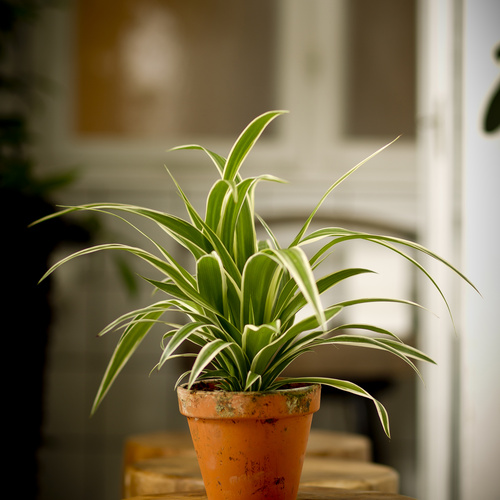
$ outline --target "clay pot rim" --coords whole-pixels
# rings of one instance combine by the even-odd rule
[[[263,395],[282,394],[286,392],[300,392],[305,389],[321,386],[321,384],[315,383],[293,383],[285,385],[277,389],[269,391],[228,391],[224,389],[217,388],[216,385],[220,381],[216,379],[209,379],[195,383],[189,390],[187,387],[187,383],[180,384],[177,388],[190,393],[214,393],[219,394],[226,393],[232,395]],[[198,387],[203,384],[202,388]]]
[[[265,420],[279,418],[288,418],[294,416],[316,412],[320,406],[321,384],[300,383],[290,388],[272,391],[250,392],[215,390],[200,390],[181,386],[177,388],[180,413],[188,417],[211,419],[252,419]]]

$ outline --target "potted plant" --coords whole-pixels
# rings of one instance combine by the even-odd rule
[[[219,171],[220,177],[207,192],[205,217],[197,212],[173,177],[174,182],[187,210],[189,220],[156,210],[118,203],[96,203],[66,208],[42,220],[76,211],[95,211],[120,217],[136,229],[157,252],[122,244],[103,244],[76,252],[54,264],[44,277],[73,258],[104,250],[118,250],[128,252],[148,263],[160,273],[160,278],[144,278],[164,297],[145,307],[122,315],[102,330],[101,335],[120,328],[124,328],[98,390],[92,410],[96,410],[122,368],[154,325],[163,322],[164,315],[171,311],[184,313],[188,320],[185,324],[170,326],[162,341],[162,353],[156,368],[160,369],[168,360],[178,356],[193,356],[192,368],[180,377],[177,384],[180,411],[187,416],[209,499],[250,498],[257,490],[262,498],[295,498],[312,416],[319,407],[319,387],[324,384],[373,400],[386,435],[390,435],[388,414],[383,405],[359,386],[349,381],[318,377],[286,378],[281,374],[296,358],[313,348],[325,345],[354,345],[388,351],[407,363],[418,373],[414,360],[433,362],[427,355],[402,341],[393,333],[374,325],[362,324],[330,327],[330,321],[345,309],[368,302],[393,302],[420,307],[414,303],[400,298],[364,298],[323,305],[319,296],[342,281],[372,271],[362,268],[341,269],[317,278],[323,262],[337,245],[354,240],[362,240],[381,246],[412,263],[426,276],[448,304],[438,285],[426,270],[407,250],[423,253],[440,261],[473,286],[460,271],[431,251],[412,241],[329,226],[308,233],[311,221],[329,194],[350,175],[385,146],[340,177],[324,194],[289,246],[282,247],[264,220],[254,210],[254,193],[257,183],[265,181],[282,182],[270,174],[246,178],[240,176],[240,167],[267,125],[284,112],[270,111],[255,118],[239,136],[226,158],[197,145],[180,146],[174,150],[195,149],[204,151]],[[181,265],[162,246],[127,219],[131,214],[155,223],[189,252],[196,263],[193,275]],[[308,257],[304,249],[310,243],[319,241],[324,245],[313,255]],[[269,238],[265,241],[257,241],[255,224],[261,224]],[[191,354],[178,350],[186,342],[198,348]],[[307,306],[313,312],[300,320],[296,314]],[[342,333],[347,329],[369,333],[369,335]],[[232,442],[231,434],[242,441]]]

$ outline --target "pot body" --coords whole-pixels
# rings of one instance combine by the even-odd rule
[[[211,390],[178,388],[178,395],[180,412],[187,417],[190,430],[207,494],[209,500],[248,500],[253,499],[296,500],[313,414],[320,407],[320,385],[296,386],[287,389],[265,393],[251,392],[230,392]]]

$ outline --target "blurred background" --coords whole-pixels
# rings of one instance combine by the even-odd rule
[[[354,398],[327,393],[313,425],[322,428],[367,434],[374,442],[374,460],[397,468],[401,476],[401,493],[424,500],[489,498],[488,468],[498,443],[498,431],[476,415],[498,415],[498,392],[489,392],[499,370],[487,362],[500,333],[490,320],[497,293],[498,264],[491,253],[496,238],[488,228],[498,224],[498,204],[494,189],[498,184],[498,143],[498,31],[488,21],[498,9],[493,3],[416,0],[138,0],[0,1],[1,51],[1,203],[8,232],[1,250],[9,288],[4,308],[7,356],[16,358],[18,369],[5,376],[19,380],[8,390],[13,456],[27,466],[26,499],[120,499],[122,444],[127,435],[160,430],[186,430],[173,387],[184,366],[174,362],[150,374],[160,355],[161,331],[149,336],[119,378],[95,416],[89,417],[92,402],[118,334],[96,339],[97,332],[120,314],[151,301],[150,288],[136,276],[146,270],[120,256],[101,254],[68,263],[41,287],[36,283],[50,263],[90,243],[135,240],[122,222],[82,215],[27,230],[26,225],[60,205],[112,201],[148,206],[183,216],[184,208],[164,167],[168,168],[201,213],[205,194],[217,174],[208,158],[197,152],[166,152],[175,145],[196,142],[224,156],[245,125],[260,113],[277,108],[291,111],[271,124],[245,164],[245,174],[271,173],[290,182],[258,187],[258,211],[285,240],[305,220],[327,187],[354,165],[396,137],[398,141],[362,168],[327,201],[319,216],[321,224],[340,224],[417,239],[467,271],[483,292],[484,303],[466,294],[458,280],[429,263],[451,301],[459,335],[455,334],[443,306],[408,268],[369,248],[351,247],[333,264],[373,266],[381,275],[372,282],[356,282],[342,293],[418,298],[442,317],[417,317],[400,308],[360,311],[437,358],[438,367],[423,368],[426,386],[400,362],[346,351],[325,360],[313,356],[295,369],[305,372],[312,368],[357,381],[382,400],[392,417],[392,440],[386,439],[372,410]],[[176,259],[185,260],[181,247],[165,243]],[[486,496],[468,496],[480,480]],[[475,342],[479,323],[486,342]],[[476,434],[478,428],[490,428],[488,437]]]

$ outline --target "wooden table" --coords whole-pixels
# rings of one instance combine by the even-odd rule
[[[307,456],[326,457],[345,459],[351,459],[361,461],[371,461],[372,457],[372,445],[369,438],[359,434],[338,432],[325,430],[312,429],[310,433],[306,454]]]
[[[397,494],[372,491],[353,491],[335,488],[309,487],[301,487],[296,500],[415,500],[409,497]],[[144,495],[131,498],[128,500],[208,500],[204,490],[190,492],[182,492],[154,495]]]
[[[380,492],[395,493],[399,493],[399,475],[393,468],[383,465],[366,462],[319,457],[308,457],[304,462],[300,484],[304,486],[339,488],[350,490],[363,490],[370,491],[375,490]]]
[[[176,455],[194,454],[193,446],[189,432],[157,432],[134,435],[126,439],[124,446],[124,462],[125,466],[147,459],[165,457]],[[313,429],[310,434],[307,450],[307,456],[313,456],[332,457],[344,459],[352,459],[360,461],[370,461],[372,456],[372,449],[370,440],[366,437],[358,434],[336,432]]]
[[[346,460],[328,457],[320,457],[308,456],[304,463],[301,480],[301,487],[318,487],[341,488],[348,490],[376,491],[390,493],[397,493],[399,488],[399,475],[395,470],[389,467],[364,461]],[[181,455],[149,459],[126,465],[124,472],[124,498],[145,495],[203,490],[203,483],[196,457],[191,454]]]

